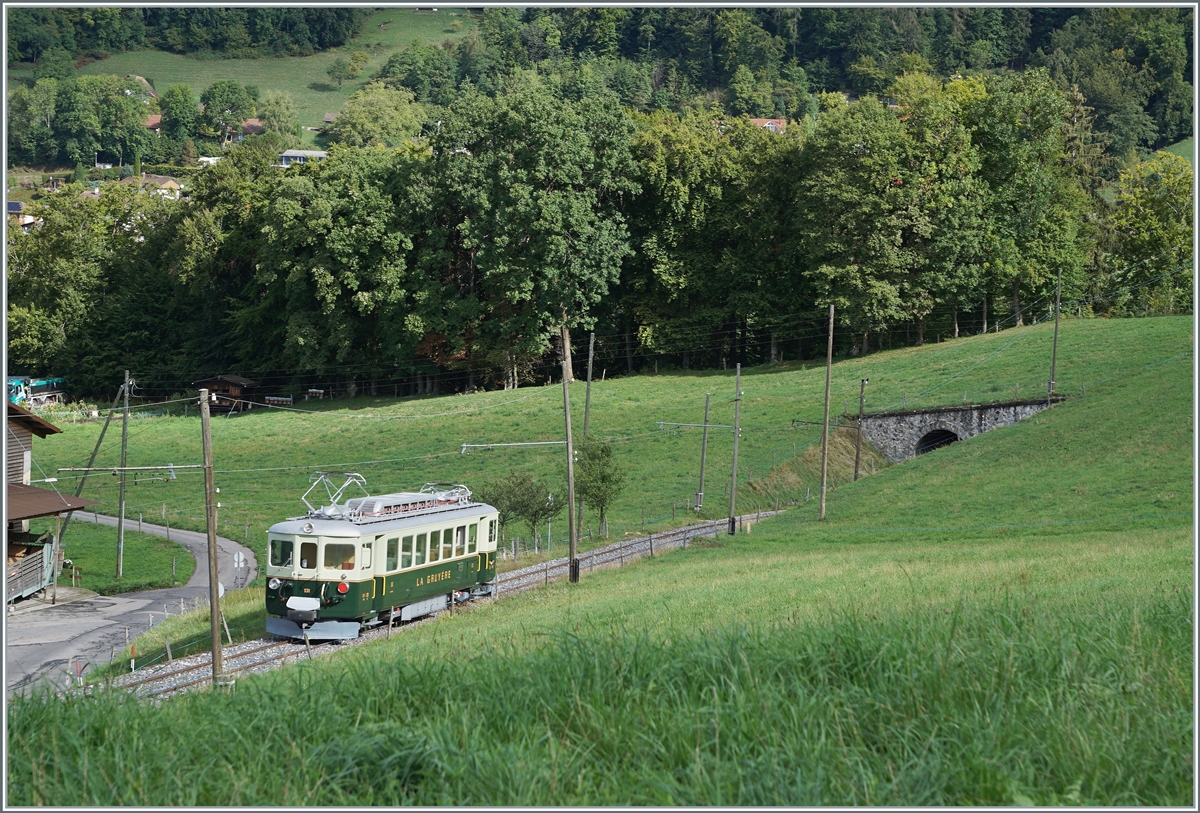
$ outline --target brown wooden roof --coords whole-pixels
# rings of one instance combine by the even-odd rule
[[[7,420],[22,426],[43,439],[50,434],[60,433],[61,429],[22,407],[6,400]]]
[[[259,382],[234,374],[221,374],[216,376],[192,382],[193,385],[200,386],[217,383],[231,384],[242,387],[256,387]]]
[[[54,515],[97,504],[97,501],[90,500],[18,483],[8,483],[7,488],[7,512],[6,517],[8,521],[16,521]]]

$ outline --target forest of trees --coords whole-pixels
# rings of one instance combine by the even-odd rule
[[[1189,162],[1147,148],[1191,134],[1190,10],[967,10],[488,9],[477,36],[445,48],[417,45],[396,55],[343,109],[326,161],[286,170],[270,166],[283,142],[278,131],[251,138],[193,177],[187,197],[175,201],[121,187],[91,200],[70,186],[32,208],[43,224],[28,234],[9,229],[9,371],[66,375],[79,393],[109,393],[125,368],[137,370],[145,391],[169,394],[208,372],[238,371],[286,387],[319,376],[368,391],[372,382],[443,380],[445,388],[516,386],[553,372],[562,342],[595,330],[611,374],[654,363],[698,368],[823,353],[823,313],[836,304],[840,352],[864,352],[1023,323],[1046,314],[1058,272],[1073,315],[1129,315],[1190,312],[1192,300],[1192,172]],[[791,121],[783,134],[754,126],[746,115],[782,113]],[[1101,83],[1104,65],[1145,92],[1129,102],[1116,80]],[[998,21],[986,38],[980,25],[994,11]],[[1126,126],[1143,134],[1121,146]],[[866,83],[868,55],[880,74]]]
[[[366,8],[287,8],[267,6],[255,8],[171,7],[117,8],[8,8],[7,49],[9,62],[24,61],[38,62],[60,50],[72,59],[100,59],[119,52],[154,48],[201,57],[235,58],[274,55],[304,56],[342,45],[361,31],[363,21],[372,11]]]

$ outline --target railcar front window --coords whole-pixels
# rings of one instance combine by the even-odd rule
[[[473,524],[468,527],[468,539],[467,554],[473,554],[476,552],[477,540],[477,534],[478,524]]]
[[[349,571],[354,569],[355,561],[355,544],[336,544],[332,543],[325,546],[324,559],[324,569]]]
[[[413,545],[413,536],[406,536],[403,540],[403,549],[401,563],[402,569],[411,567],[412,563]]]
[[[317,565],[317,544],[314,542],[302,542],[300,549],[300,567],[307,569],[315,569]]]
[[[456,530],[455,539],[455,555],[460,556],[464,555],[466,551],[466,526],[458,526]]]
[[[416,544],[414,566],[420,566],[426,563],[426,534],[419,534],[416,538]]]
[[[430,533],[429,561],[434,563],[440,559],[440,531],[435,531]]]
[[[278,539],[272,539],[270,542],[270,565],[277,567],[288,567],[292,566],[293,544],[292,540]]]

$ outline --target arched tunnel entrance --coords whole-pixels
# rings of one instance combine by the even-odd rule
[[[941,429],[934,430],[921,437],[917,444],[916,450],[916,454],[919,455],[929,452],[959,440],[958,435],[951,431]]]

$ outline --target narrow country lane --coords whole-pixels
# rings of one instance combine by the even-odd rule
[[[84,662],[84,672],[109,660],[113,647],[124,648],[127,626],[131,638],[147,629],[152,617],[155,622],[162,620],[165,610],[178,613],[181,601],[185,607],[192,607],[199,598],[208,595],[207,537],[205,533],[170,528],[169,537],[193,554],[198,564],[187,584],[176,587],[109,596],[59,586],[59,602],[51,606],[49,599],[30,598],[18,603],[16,611],[5,614],[6,693],[9,697],[47,678],[53,686],[65,687],[72,678],[71,658]],[[218,580],[227,588],[250,581],[257,574],[257,559],[254,551],[233,540],[218,536]],[[78,511],[73,521],[86,521],[115,526],[117,518]],[[141,532],[162,536],[168,535],[167,527],[142,522]],[[237,552],[244,554],[246,564],[240,573],[235,572],[234,559]],[[127,527],[137,527],[136,523],[127,521]]]

